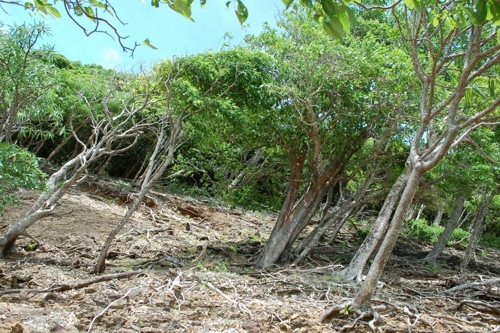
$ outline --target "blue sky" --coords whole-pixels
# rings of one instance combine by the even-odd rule
[[[109,68],[117,68],[121,70],[129,70],[142,64],[149,65],[163,58],[168,58],[219,49],[223,46],[225,33],[229,32],[233,37],[230,45],[237,45],[247,33],[256,34],[262,30],[263,23],[267,21],[274,26],[276,21],[276,15],[285,8],[281,0],[246,0],[245,3],[249,10],[249,15],[245,29],[241,27],[234,12],[232,5],[227,9],[224,0],[208,0],[205,8],[200,8],[198,0],[193,3],[193,15],[194,23],[171,10],[164,4],[157,8],[151,7],[149,0],[116,0],[112,2],[121,19],[126,25],[116,24],[121,34],[128,37],[126,44],[132,45],[136,42],[142,43],[147,37],[158,49],[157,51],[145,46],[139,47],[134,54],[134,58],[130,58],[130,53],[123,53],[118,42],[103,34],[95,34],[88,37],[72,22],[64,14],[62,8],[58,8],[63,15],[62,19],[45,18],[44,20],[50,27],[52,36],[44,38],[44,43],[54,46],[55,51],[59,52],[71,60],[78,60],[84,63],[90,63],[99,64]],[[11,5],[3,5],[0,9],[0,21],[6,25],[19,24],[26,22],[30,23],[43,18],[30,16],[26,11],[19,7]]]

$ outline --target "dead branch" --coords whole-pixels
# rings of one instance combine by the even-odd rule
[[[91,332],[94,324],[96,320],[102,316],[108,309],[121,300],[128,297],[132,291],[136,290],[137,289],[141,287],[134,287],[130,289],[123,295],[123,296],[113,301],[109,304],[99,313],[93,318],[91,322],[87,331],[89,333]]]
[[[478,309],[477,306],[487,308],[489,312],[490,311],[496,314],[500,314],[500,307],[497,305],[499,304],[491,305],[485,302],[474,300],[464,300],[457,306],[457,310],[460,310],[464,305],[468,305],[477,310],[481,310],[483,309]]]
[[[491,279],[483,281],[466,283],[441,292],[443,294],[451,294],[451,293],[466,289],[470,289],[475,287],[484,286],[492,286],[496,284],[500,284],[500,278],[495,278],[497,279]]]
[[[243,312],[247,313],[251,318],[253,318],[253,314],[252,313],[243,303],[239,302],[235,299],[233,300],[226,295],[219,289],[214,286],[214,285],[207,281],[206,282],[202,280],[199,276],[195,275],[193,275],[193,279],[194,278],[202,285],[204,285],[221,296],[222,297],[229,302],[232,303],[233,307],[238,309]]]
[[[0,296],[11,294],[17,294],[22,292],[27,293],[42,293],[60,291],[74,290],[83,288],[89,286],[93,284],[116,279],[120,279],[142,274],[144,272],[141,270],[136,270],[138,271],[124,272],[111,274],[98,276],[93,278],[83,280],[72,283],[59,285],[54,287],[39,289],[9,289],[0,291]]]

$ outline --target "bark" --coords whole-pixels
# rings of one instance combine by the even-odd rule
[[[415,218],[416,220],[420,219],[421,216],[423,212],[426,207],[426,205],[425,204],[421,204],[419,209]]]
[[[371,266],[364,282],[354,298],[352,305],[355,309],[363,309],[370,308],[370,302],[373,294],[376,288],[381,275],[386,265],[395,246],[407,212],[412,203],[413,199],[418,188],[419,182],[422,172],[414,166],[408,176],[404,185],[404,189],[400,197],[398,205],[384,239]]]
[[[370,232],[361,245],[348,266],[338,274],[343,278],[347,280],[358,279],[360,278],[366,263],[384,235],[389,221],[392,215],[394,207],[407,183],[409,175],[409,171],[406,171],[401,174],[393,185],[387,196],[376,220],[371,228]]]
[[[278,262],[284,252],[288,250],[300,233],[310,221],[316,212],[320,204],[326,189],[327,184],[323,184],[322,188],[316,187],[310,187],[308,191],[302,196],[289,214],[285,212],[287,219],[285,223],[276,224],[270,237],[258,259],[255,265],[261,268],[266,268]]]
[[[80,165],[79,155],[65,164],[56,172],[51,175],[47,182],[47,188],[25,214],[23,217],[16,222],[11,224],[4,234],[0,238],[0,256],[4,257],[11,253],[15,245],[16,240],[23,235],[27,235],[27,229],[39,220],[49,215],[57,206],[58,201],[67,191],[70,187],[78,181],[82,173],[87,169],[88,165]],[[78,167],[74,173],[75,167]]]
[[[443,215],[443,207],[439,207],[437,214],[433,222],[433,223],[435,226],[439,226],[441,223]]]
[[[423,261],[429,264],[436,264],[437,259],[442,252],[450,238],[454,230],[458,227],[463,209],[465,200],[465,196],[459,194],[455,199],[451,214],[443,232],[440,236],[437,243],[434,247],[429,253]]]
[[[464,253],[464,256],[461,263],[460,268],[460,272],[464,272],[466,271],[472,255],[476,247],[478,241],[483,232],[487,215],[492,201],[496,193],[496,190],[493,191],[488,195],[485,189],[481,202],[480,207],[474,220],[474,228],[470,238],[468,246]]]
[[[233,190],[241,188],[257,178],[262,177],[262,172],[260,172],[266,161],[262,161],[263,153],[261,150],[258,150],[247,163],[244,169],[239,172],[234,178],[228,186],[228,191],[233,191]]]
[[[352,215],[355,210],[359,210],[365,203],[377,195],[376,191],[370,195],[367,195],[367,192],[374,179],[375,173],[372,173],[366,180],[364,183],[350,199],[339,198],[331,213],[326,213],[331,204],[333,193],[329,193],[329,198],[327,201],[323,215],[321,220],[312,232],[306,237],[302,241],[299,246],[295,249],[295,254],[298,256],[294,263],[298,263],[306,257],[315,245],[317,245],[320,239],[325,233],[325,232],[333,227],[334,238],[343,226]]]
[[[166,137],[165,131],[167,130],[161,127],[160,132],[154,151],[151,156],[143,179],[139,193],[123,217],[113,230],[109,234],[101,250],[94,268],[94,272],[98,273],[102,273],[105,271],[106,265],[105,261],[110,248],[116,236],[123,228],[130,219],[133,214],[139,207],[145,197],[153,186],[163,174],[168,166],[171,164],[175,151],[181,135],[181,122],[175,122],[178,127],[170,129],[171,137]],[[166,148],[166,156],[162,156],[161,152],[165,152]]]

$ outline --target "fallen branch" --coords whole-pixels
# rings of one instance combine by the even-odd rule
[[[471,300],[464,300],[457,306],[457,310],[460,310],[464,305],[468,305],[475,309],[476,310],[483,312],[485,310],[476,307],[479,306],[486,308],[490,311],[496,314],[500,314],[500,309],[497,304],[495,305],[491,305],[481,301]]]
[[[96,320],[102,316],[108,309],[121,300],[128,297],[132,291],[136,290],[137,289],[141,287],[135,287],[130,289],[123,295],[123,296],[113,301],[107,306],[98,314],[93,318],[91,322],[87,331],[87,333],[90,333]]]
[[[498,279],[491,279],[483,281],[466,283],[441,292],[443,294],[449,294],[458,291],[475,287],[484,286],[491,286],[496,284],[500,284],[500,278],[496,278]]]
[[[199,276],[195,275],[192,276],[201,284],[204,285],[210,289],[218,294],[233,305],[234,308],[238,308],[241,311],[247,313],[253,319],[253,315],[251,311],[242,303],[237,301],[237,299],[233,300],[223,293],[220,289],[216,288],[213,284],[207,281],[203,281]]]
[[[78,281],[74,283],[67,284],[63,284],[58,286],[48,288],[40,289],[14,289],[0,290],[0,296],[11,294],[17,294],[22,292],[29,293],[41,293],[63,291],[79,289],[83,288],[96,283],[117,279],[125,278],[136,275],[142,274],[144,272],[141,270],[138,271],[124,272],[98,276],[94,278]]]

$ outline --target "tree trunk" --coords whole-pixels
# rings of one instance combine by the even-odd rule
[[[304,238],[298,247],[294,250],[297,257],[295,263],[299,262],[308,255],[312,248],[317,245],[320,239],[328,229],[334,227],[333,238],[335,238],[337,234],[343,226],[352,215],[354,210],[358,210],[368,201],[377,195],[376,191],[370,195],[366,195],[367,192],[374,179],[375,173],[374,171],[365,181],[364,183],[351,198],[347,199],[339,198],[332,212],[328,214],[328,209],[331,204],[333,193],[329,193],[329,197],[321,220],[315,228],[308,236]]]
[[[284,252],[288,250],[300,233],[307,225],[316,212],[327,189],[323,188],[310,187],[308,191],[301,197],[290,213],[285,212],[286,220],[277,222],[273,230],[269,239],[255,264],[257,267],[266,268],[278,262]]]
[[[150,190],[150,187],[144,187],[137,196],[134,200],[132,204],[127,210],[127,211],[120,221],[116,226],[110,233],[107,238],[102,248],[94,269],[94,273],[103,273],[106,267],[105,264],[105,260],[112,243],[116,236],[122,229],[136,210],[138,209],[142,202],[144,198]]]
[[[483,197],[475,219],[473,224],[474,228],[470,238],[469,243],[463,257],[460,267],[460,272],[464,272],[466,271],[472,255],[476,247],[478,240],[482,234],[485,226],[486,216],[489,210],[492,200],[496,193],[496,189],[494,189],[487,198],[487,190],[484,191]]]
[[[437,259],[442,252],[450,238],[454,230],[458,227],[460,219],[463,209],[465,200],[465,196],[459,194],[455,199],[451,214],[443,232],[440,236],[437,243],[434,247],[429,253],[423,261],[429,264],[436,264]]]
[[[435,226],[439,226],[441,223],[443,214],[443,210],[444,210],[442,206],[440,206],[438,210],[437,214],[433,222],[434,227]]]
[[[116,227],[109,234],[102,248],[93,271],[99,273],[103,273],[106,267],[105,262],[109,249],[116,236],[122,229],[129,220],[132,215],[139,207],[145,197],[153,186],[163,174],[172,161],[176,147],[181,135],[181,122],[176,123],[179,127],[170,129],[171,134],[170,137],[166,137],[165,129],[161,128],[158,140],[155,146],[155,149],[150,158],[148,164],[142,183],[140,192]],[[166,149],[166,156],[162,154]]]
[[[370,232],[361,245],[348,266],[338,274],[346,280],[359,279],[366,263],[384,235],[389,221],[392,215],[394,207],[407,183],[409,175],[409,172],[405,170],[398,178],[391,188],[375,222],[371,228]]]
[[[41,219],[49,215],[57,206],[58,201],[66,192],[69,188],[79,180],[81,174],[87,169],[88,165],[81,165],[76,171],[75,167],[81,162],[79,156],[65,163],[57,172],[51,175],[47,182],[47,189],[42,192],[36,202],[30,208],[21,219],[16,222],[11,224],[7,230],[0,239],[0,256],[4,257],[11,253],[15,245],[16,240],[22,235],[27,235],[26,230],[36,222]],[[67,175],[73,171],[75,170],[67,180],[66,179]]]
[[[426,205],[425,204],[421,204],[420,208],[419,209],[415,218],[415,220],[421,219],[420,218],[423,212],[426,207]]]
[[[352,305],[355,309],[363,309],[370,308],[370,302],[373,294],[376,288],[381,275],[386,265],[395,246],[407,212],[411,205],[417,189],[422,172],[413,166],[404,184],[404,189],[400,197],[398,205],[384,239],[371,266],[364,282],[354,298]],[[401,191],[393,191],[399,193]],[[399,183],[393,186],[399,185]],[[381,212],[379,216],[383,214]]]

